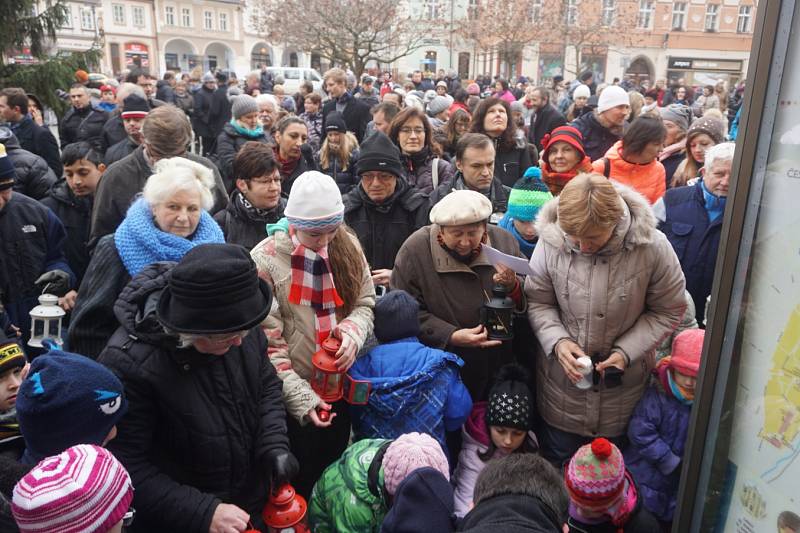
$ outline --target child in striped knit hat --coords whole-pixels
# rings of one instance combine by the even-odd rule
[[[570,533],[656,533],[661,530],[658,522],[644,507],[633,478],[626,468],[622,454],[617,447],[605,438],[599,438],[581,447],[570,460],[565,470],[565,483],[570,499],[568,524]]]
[[[553,196],[545,183],[541,179],[542,173],[538,167],[529,167],[525,173],[514,185],[509,195],[507,211],[498,226],[510,232],[517,240],[520,246],[520,250],[530,259],[537,241],[538,237],[535,227],[535,221],[539,211],[548,201],[552,200]]]
[[[103,448],[93,445],[76,445],[55,456],[45,458],[15,486],[13,494],[12,511],[20,531],[24,533],[118,533],[133,520],[130,505],[133,498],[133,489],[128,472],[110,452]]]

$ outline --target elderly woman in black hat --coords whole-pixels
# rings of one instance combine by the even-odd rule
[[[111,449],[127,468],[136,487],[133,505],[138,513],[130,531],[244,532],[250,522],[258,526],[269,488],[287,481],[297,472],[298,464],[289,451],[282,386],[270,361],[266,358],[267,340],[259,325],[271,308],[272,294],[268,284],[259,279],[255,265],[244,248],[229,244],[204,244],[188,252],[179,263],[157,263],[147,267],[131,281],[119,299],[115,310],[121,325],[99,358],[123,381],[129,404],[128,413],[117,426],[118,433]]]

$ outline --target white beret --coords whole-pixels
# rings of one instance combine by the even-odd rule
[[[487,221],[491,215],[493,210],[491,201],[484,195],[478,192],[470,190],[456,190],[447,195],[434,205],[430,213],[430,221],[441,226],[455,226],[471,224]]]

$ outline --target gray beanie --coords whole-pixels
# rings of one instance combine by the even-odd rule
[[[214,76],[209,72],[206,72],[202,77],[202,83],[206,83],[215,82],[216,80]]]
[[[235,96],[232,100],[231,111],[234,118],[238,119],[247,114],[250,113],[259,111],[259,107],[254,98],[245,94]]]
[[[446,110],[451,106],[453,102],[453,98],[449,96],[437,96],[430,101],[427,106],[427,114],[432,117],[434,117],[439,114]]]
[[[692,111],[688,106],[680,104],[671,104],[670,106],[658,108],[662,120],[667,120],[673,122],[684,131],[688,131],[693,117]]]

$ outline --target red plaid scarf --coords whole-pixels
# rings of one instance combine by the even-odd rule
[[[317,334],[316,348],[320,349],[322,341],[328,338],[337,324],[335,309],[344,304],[335,287],[334,281],[327,254],[327,247],[315,252],[302,245],[292,231],[291,238],[295,248],[291,255],[291,283],[288,301],[295,304],[312,307],[315,313],[315,322]]]

